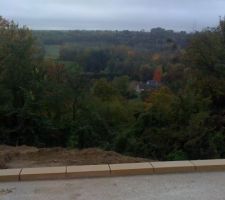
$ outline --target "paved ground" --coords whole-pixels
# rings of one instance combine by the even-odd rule
[[[225,200],[225,172],[220,172],[216,173],[205,173],[183,174],[160,175],[144,176],[122,177],[109,178],[87,179],[56,181],[25,182],[9,183],[0,183],[0,200],[68,200]]]

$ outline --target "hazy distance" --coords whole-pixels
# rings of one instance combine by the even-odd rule
[[[13,20],[22,25],[27,25],[30,29],[65,30],[77,29],[96,30],[98,29],[103,30],[149,30],[155,27],[160,27],[168,29],[172,29],[178,31],[182,30],[189,31],[200,30],[208,26],[215,26],[218,22],[219,16],[225,16],[225,0],[107,0],[39,0],[35,1],[27,0],[0,0],[0,15],[8,19]]]

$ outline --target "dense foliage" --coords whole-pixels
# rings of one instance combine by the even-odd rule
[[[35,32],[36,40],[32,33],[26,27],[20,28],[13,22],[0,18],[0,143],[14,145],[33,145],[41,147],[62,146],[77,148],[98,147],[109,150],[113,150],[127,154],[162,160],[174,160],[225,157],[225,21],[221,20],[217,28],[209,29],[190,35],[165,31],[168,35],[164,36],[157,33],[162,29],[156,29],[151,32],[88,32],[83,31],[63,32]],[[58,59],[50,59],[45,57],[43,44],[60,44],[60,53]],[[160,48],[156,48],[152,42],[154,37],[166,41]],[[180,44],[174,36],[181,37],[182,34],[186,37]],[[88,42],[88,45],[74,44],[78,41]],[[148,83],[158,83],[153,87],[147,88]],[[145,85],[145,89],[141,90],[136,89],[141,85]],[[96,44],[90,46],[91,41]],[[102,47],[100,41],[105,42]]]

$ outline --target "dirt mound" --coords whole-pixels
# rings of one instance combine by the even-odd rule
[[[122,155],[118,153],[111,151],[104,151],[99,149],[93,148],[89,149],[86,149],[82,150],[77,153],[77,156],[82,157],[86,160],[88,160],[92,163],[98,164],[99,163],[105,163],[109,164],[116,163],[122,163],[141,162],[142,162],[147,159],[140,158],[136,158]]]
[[[17,147],[13,147],[4,145],[0,145],[0,169],[4,169],[8,168],[8,164],[13,160],[18,157],[22,155],[22,156],[32,152],[38,151],[38,149],[34,147],[23,146]]]
[[[7,167],[6,163],[4,159],[0,158],[0,169],[6,169]]]
[[[34,147],[22,146],[18,147],[14,147],[2,145],[0,148],[0,168],[13,168],[34,167],[53,166],[76,165],[104,164],[123,163],[144,162],[149,160],[141,158],[137,158],[128,156],[125,156],[115,152],[111,151],[104,151],[100,149],[95,148],[91,148],[82,150],[73,149],[55,148],[43,148],[39,149]]]

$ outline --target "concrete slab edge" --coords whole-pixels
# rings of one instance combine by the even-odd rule
[[[6,169],[0,170],[0,182],[19,181],[27,181],[44,180],[76,178],[104,177],[108,177],[138,175],[150,175],[168,173],[186,173],[216,171],[225,171],[225,159],[216,159],[214,160],[202,160],[180,161],[155,162],[135,163],[112,164],[100,165],[94,165],[72,166],[55,167],[35,168]]]

